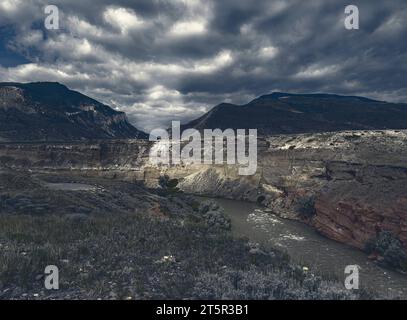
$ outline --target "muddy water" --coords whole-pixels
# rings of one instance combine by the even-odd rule
[[[361,251],[326,238],[318,234],[311,228],[299,222],[279,218],[269,213],[265,213],[254,204],[238,201],[222,199],[215,199],[225,210],[232,222],[232,232],[238,237],[246,237],[251,240],[278,248],[287,252],[293,261],[325,274],[332,275],[343,282],[344,277],[344,270],[346,265],[360,265],[360,285],[378,292],[389,297],[400,297],[407,300],[407,276],[380,267],[368,259],[366,254]]]

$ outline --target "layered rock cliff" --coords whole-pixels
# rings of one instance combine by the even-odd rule
[[[347,132],[275,136],[266,138],[262,148],[259,148],[259,167],[256,175],[251,177],[239,177],[235,170],[226,168],[204,168],[182,180],[178,186],[184,191],[260,202],[277,214],[284,217],[301,220],[313,226],[323,234],[338,241],[362,248],[367,240],[374,238],[379,231],[388,230],[400,239],[407,249],[407,235],[406,231],[407,215],[407,133],[403,131],[351,131]]]

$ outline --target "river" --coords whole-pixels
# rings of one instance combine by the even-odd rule
[[[329,239],[319,234],[312,228],[300,222],[280,218],[273,214],[264,212],[260,207],[253,203],[216,198],[197,197],[202,200],[211,199],[217,201],[231,219],[233,235],[237,237],[245,237],[253,241],[282,250],[288,253],[292,261],[315,272],[334,277],[340,281],[344,281],[344,270],[347,265],[358,265],[360,269],[359,273],[360,277],[359,282],[361,287],[370,289],[390,298],[395,297],[407,299],[407,276],[381,267],[369,260],[364,252],[338,242]],[[52,189],[70,191],[89,191],[94,190],[98,187],[86,184],[73,183],[47,183],[46,186]]]
[[[407,298],[407,276],[381,267],[369,260],[364,252],[329,239],[319,234],[310,227],[300,222],[280,218],[270,213],[266,213],[254,203],[223,199],[214,199],[225,209],[225,213],[230,217],[232,224],[232,232],[237,237],[246,237],[253,241],[269,246],[275,247],[287,252],[292,261],[322,274],[334,276],[342,282],[344,278],[344,270],[347,265],[359,265],[360,286],[376,291],[390,298],[395,297]]]

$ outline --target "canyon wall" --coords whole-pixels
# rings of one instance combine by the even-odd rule
[[[140,140],[97,141],[82,143],[0,143],[0,168],[5,169],[40,171],[79,171],[84,175],[98,175],[130,181],[142,181],[149,187],[157,187],[160,175],[179,180],[177,187],[185,192],[204,195],[260,202],[269,210],[283,217],[304,221],[328,237],[360,248],[380,230],[388,230],[400,238],[407,249],[407,131],[382,131],[348,131],[336,133],[328,133],[272,136],[258,139],[258,170],[254,176],[240,176],[236,165],[158,165],[151,165],[148,159],[151,142]]]
[[[407,247],[407,131],[350,131],[348,132],[275,136],[266,138],[259,150],[259,158],[257,175],[250,177],[239,177],[235,170],[226,167],[204,168],[182,180],[179,185],[182,190],[194,193],[204,193],[209,195],[261,202],[273,212],[283,217],[300,220],[314,227],[320,232],[330,238],[362,249],[367,240],[374,238],[380,230],[389,230],[402,241],[403,245]]]

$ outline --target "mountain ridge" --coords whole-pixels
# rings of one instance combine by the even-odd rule
[[[147,135],[130,124],[124,112],[119,112],[104,104],[79,92],[70,89],[64,85],[57,82],[33,82],[29,83],[7,82],[0,82],[0,140],[7,141],[26,141],[75,140],[100,139],[146,138]]]
[[[315,133],[320,132],[332,132],[348,130],[370,130],[407,129],[407,103],[390,103],[363,97],[321,93],[304,94],[296,93],[273,92],[260,96],[245,104],[239,105],[228,103],[220,103],[203,115],[183,125],[181,129],[194,128],[199,130],[208,129],[258,129],[259,135]],[[79,92],[72,90],[59,82],[33,82],[29,83],[7,82],[0,82],[0,141],[67,141],[79,140],[148,138],[147,134],[131,125],[128,121],[125,113],[118,111]]]
[[[261,135],[277,134],[291,134],[325,132],[332,132],[348,130],[370,130],[407,129],[407,103],[391,103],[363,97],[321,93],[311,94],[298,94],[278,92],[273,92],[259,97],[245,104],[239,105],[227,103],[219,104],[200,117],[183,125],[182,129],[193,128],[200,130],[220,128],[224,130],[228,128],[237,129],[257,129]]]

